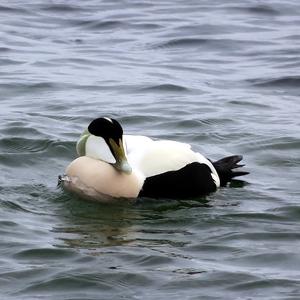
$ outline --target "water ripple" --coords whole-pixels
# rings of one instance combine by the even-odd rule
[[[140,91],[159,92],[185,92],[189,91],[189,89],[185,87],[177,85],[171,84],[159,84],[161,85],[156,85],[148,87],[142,88],[141,87]]]
[[[19,14],[23,14],[29,12],[25,9],[23,9],[19,7],[8,6],[0,5],[0,13],[4,13]]]
[[[283,77],[271,79],[256,79],[250,80],[250,83],[255,86],[266,88],[296,88],[298,89],[300,85],[300,76],[285,76],[287,77]]]
[[[242,7],[231,7],[231,9],[240,11],[242,12],[249,13],[257,15],[276,16],[280,15],[281,13],[280,11],[270,5],[261,4],[261,5],[250,6]]]
[[[79,26],[81,26],[84,28],[91,30],[103,30],[119,28],[125,29],[123,28],[127,26],[125,25],[129,25],[123,22],[114,20],[101,21],[95,20],[89,20],[87,21],[77,21]]]
[[[235,51],[245,46],[254,46],[254,44],[261,45],[272,44],[272,42],[260,41],[252,42],[254,41],[246,40],[223,39],[193,38],[181,38],[179,39],[174,39],[163,43],[159,43],[152,46],[153,49],[166,48],[183,48],[206,47],[212,50],[218,51],[233,50]]]
[[[75,4],[64,4],[62,3],[60,4],[44,5],[40,7],[40,9],[46,12],[50,12],[61,13],[63,14],[67,12],[80,12],[82,11],[82,7],[74,5]]]
[[[77,256],[76,252],[72,251],[69,249],[64,249],[44,248],[39,248],[35,249],[32,249],[21,251],[14,255],[16,259],[21,260],[41,260],[45,261],[61,259],[65,260],[66,259],[70,260]]]

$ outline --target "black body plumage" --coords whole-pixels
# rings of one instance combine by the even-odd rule
[[[164,198],[172,199],[187,198],[191,198],[207,194],[216,190],[216,186],[211,175],[211,169],[205,164],[197,162],[193,162],[178,170],[174,171],[170,171],[160,174],[146,178],[142,189],[139,194],[139,197]]]
[[[162,198],[175,199],[190,198],[202,196],[206,195],[212,192],[216,191],[217,187],[212,177],[211,170],[209,166],[205,164],[197,162],[193,162],[178,170],[174,171],[170,171],[146,178],[142,189],[139,194],[139,197]],[[220,179],[220,185],[224,186],[235,177],[249,174],[247,171],[233,171],[234,169],[244,166],[237,164],[242,160],[242,156],[238,155],[234,156],[226,157],[215,162],[213,164],[217,172]]]

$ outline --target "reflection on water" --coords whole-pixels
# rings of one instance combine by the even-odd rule
[[[143,246],[143,244],[161,244],[163,240],[150,238],[146,238],[147,234],[151,236],[156,233],[168,236],[178,233],[183,233],[183,229],[170,229],[168,225],[165,229],[150,229],[152,223],[154,226],[163,222],[169,223],[167,214],[174,211],[192,208],[211,207],[207,198],[175,201],[176,200],[165,200],[161,202],[155,199],[138,199],[138,203],[131,203],[117,202],[111,205],[94,202],[86,202],[86,200],[76,199],[69,194],[69,200],[61,202],[58,215],[61,216],[63,211],[63,217],[59,223],[59,226],[53,228],[53,232],[57,233],[57,239],[64,241],[63,247],[67,247],[90,250],[100,249],[103,247],[120,246],[124,245],[137,246]],[[171,244],[181,243],[166,238],[162,243]],[[149,229],[145,229],[143,225],[150,225]]]
[[[88,203],[78,200],[69,204],[66,209],[71,211],[69,214],[63,218],[63,224],[53,229],[53,231],[62,235],[59,239],[63,240],[68,247],[74,248],[87,249],[87,250],[96,249],[106,246],[120,246],[124,244],[128,244],[134,241],[135,237],[131,229],[131,225],[132,221],[138,219],[138,212],[132,209],[127,205],[118,206],[117,204],[113,205],[109,205],[94,203]]]

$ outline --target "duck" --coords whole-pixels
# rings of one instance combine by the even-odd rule
[[[192,149],[190,144],[169,140],[157,140],[143,135],[124,135],[122,125],[115,119],[106,117],[100,117],[91,121],[78,140],[76,146],[78,157],[68,165],[65,171],[65,175],[61,178],[64,188],[82,197],[103,201],[110,201],[110,199],[136,199],[142,197],[160,199],[164,198],[171,199],[184,199],[204,196],[216,191],[219,187],[227,185],[233,178],[249,174],[247,171],[234,170],[245,166],[239,163],[243,158],[240,154],[226,157],[214,162]]]

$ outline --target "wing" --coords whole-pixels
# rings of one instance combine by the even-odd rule
[[[141,172],[145,177],[149,177],[171,171],[175,171],[180,169],[193,162],[198,162],[206,164],[211,168],[213,173],[214,168],[210,162],[202,155],[191,150],[191,146],[189,144],[166,140],[153,140],[144,136],[132,136],[128,135],[123,137],[127,146],[127,155],[130,165],[135,169]]]

